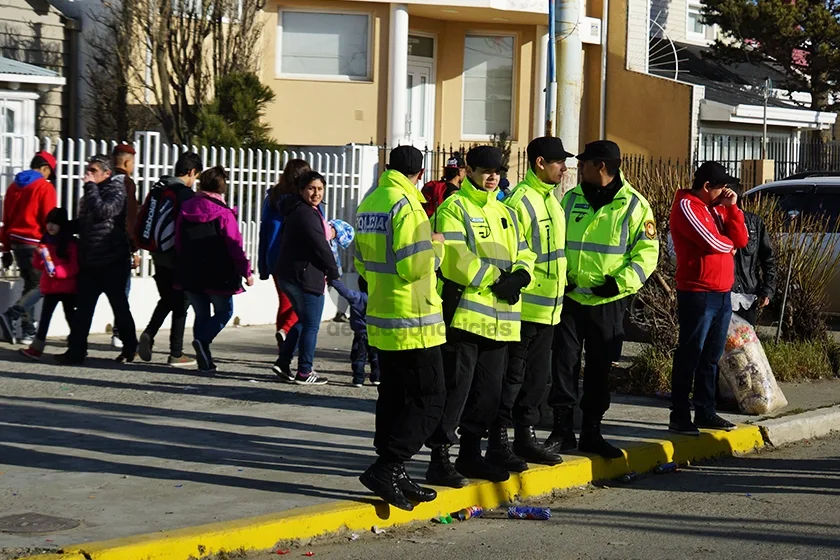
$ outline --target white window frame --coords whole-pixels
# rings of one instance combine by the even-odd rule
[[[278,9],[278,14],[276,35],[275,66],[275,78],[280,79],[314,81],[335,82],[372,83],[373,79],[374,20],[372,12],[359,10],[338,10],[284,7]],[[282,67],[283,12],[341,15],[354,16],[366,16],[368,20],[367,33],[368,33],[367,42],[366,75],[362,77],[343,75],[334,75],[283,73]]]
[[[710,45],[715,39],[707,39],[707,32],[699,33],[695,32],[691,23],[690,12],[694,9],[698,10],[702,18],[702,2],[699,0],[687,0],[686,9],[686,36],[688,40],[696,42],[702,42]],[[710,29],[714,30],[715,26],[703,23],[704,30]]]
[[[462,49],[461,76],[462,80],[461,97],[460,134],[462,141],[488,141],[492,139],[492,134],[484,135],[478,134],[465,134],[464,128],[465,86],[464,62],[466,55],[466,37],[504,37],[513,39],[512,56],[512,78],[511,109],[509,139],[516,140],[518,135],[515,130],[517,102],[519,63],[519,48],[520,40],[519,33],[493,31],[469,30],[464,33],[464,45]]]

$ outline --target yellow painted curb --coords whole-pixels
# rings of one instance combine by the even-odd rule
[[[630,471],[645,472],[660,464],[673,461],[681,463],[720,456],[748,453],[765,445],[759,427],[742,426],[731,432],[704,432],[700,438],[676,436],[667,440],[647,440],[626,447],[624,459],[608,461],[599,457],[573,457],[559,466],[533,468],[500,484],[487,482],[470,485],[467,489],[441,489],[435,502],[419,505],[411,512],[401,511],[373,498],[368,502],[337,502],[252,518],[211,524],[171,531],[66,547],[61,555],[37,556],[21,560],[80,560],[81,556],[89,560],[187,560],[190,556],[199,557],[224,550],[253,549],[271,549],[278,541],[309,538],[345,529],[356,531],[370,530],[371,526],[387,527],[431,518],[441,513],[452,512],[474,505],[490,509],[515,500],[531,498],[596,481],[616,478]]]

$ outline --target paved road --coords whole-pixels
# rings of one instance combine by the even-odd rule
[[[695,466],[670,475],[651,475],[627,486],[577,490],[550,502],[554,518],[548,522],[474,519],[451,526],[420,524],[381,535],[365,534],[353,543],[346,536],[335,542],[293,548],[289,558],[302,556],[307,549],[314,552],[316,558],[350,560],[407,560],[436,558],[449,560],[562,559],[658,560],[689,559],[760,559],[811,560],[840,558],[840,436],[799,444],[792,447]],[[249,560],[277,558],[276,554],[255,554]]]

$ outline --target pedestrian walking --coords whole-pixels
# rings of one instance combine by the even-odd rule
[[[577,156],[582,165],[582,183],[564,195],[561,205],[565,211],[567,275],[566,295],[559,325],[555,328],[552,365],[552,385],[548,402],[554,411],[554,429],[545,443],[548,451],[557,452],[574,449],[611,459],[623,457],[622,450],[608,443],[601,434],[602,419],[610,406],[609,374],[615,357],[620,354],[624,336],[623,321],[632,296],[639,291],[657,266],[659,243],[655,219],[648,201],[626,181],[621,170],[621,151],[616,143],[602,140],[587,144],[583,153]],[[578,445],[574,432],[574,408],[578,403],[583,413],[583,424]],[[585,352],[583,392],[578,402],[581,354]]]
[[[243,293],[242,282],[243,278],[249,287],[255,285],[250,264],[244,250],[235,212],[224,202],[227,189],[227,173],[220,165],[203,171],[199,178],[199,194],[184,201],[176,224],[175,245],[178,258],[177,284],[184,290],[195,314],[193,347],[195,351],[199,372],[212,373],[218,369],[212,357],[211,345],[233,316],[233,295]]]
[[[443,418],[426,444],[432,449],[432,458],[425,477],[429,483],[460,488],[471,478],[502,482],[509,478],[509,470],[489,462],[482,456],[481,443],[497,417],[508,358],[508,345],[520,339],[521,290],[532,284],[535,255],[529,249],[515,211],[497,200],[502,160],[501,149],[480,145],[467,153],[467,176],[460,189],[439,207],[434,217],[435,229],[445,237],[445,256],[441,267],[444,317],[447,325],[447,341],[442,350],[447,392]],[[453,469],[449,457],[449,447],[459,441],[455,433],[457,427],[460,433],[460,449]]]
[[[4,268],[9,268],[16,262],[23,285],[23,295],[15,304],[0,315],[0,334],[4,340],[11,343],[32,344],[36,332],[34,313],[36,304],[40,299],[39,285],[40,273],[33,265],[33,257],[45,232],[46,217],[57,205],[56,191],[49,179],[55,176],[56,160],[49,152],[41,151],[36,154],[31,161],[29,170],[19,172],[7,189],[3,202],[2,226],[0,230],[1,260]],[[16,338],[16,323],[19,319],[21,323],[21,339]]]
[[[381,382],[376,408],[374,445],[379,458],[359,477],[363,485],[386,502],[400,509],[412,511],[415,503],[432,501],[438,496],[434,490],[417,485],[406,472],[405,465],[420,449],[435,429],[442,415],[446,391],[440,346],[446,341],[440,296],[436,292],[436,272],[443,257],[443,235],[433,233],[423,206],[425,200],[417,186],[423,172],[423,153],[411,146],[399,146],[391,152],[387,171],[381,175],[377,186],[364,199],[358,208],[356,234],[356,269],[368,284],[367,326],[370,346],[379,350]]]
[[[337,266],[328,241],[335,234],[319,210],[327,180],[319,172],[311,171],[298,178],[298,194],[284,199],[280,206],[284,222],[279,256],[274,273],[278,279],[281,289],[289,298],[299,321],[291,330],[280,351],[273,370],[290,383],[306,385],[322,385],[328,382],[327,378],[321,377],[312,369],[319,327],[324,309],[326,282],[339,278]],[[291,361],[294,348],[298,346],[298,359],[297,372],[293,374],[291,370]]]
[[[60,303],[63,307],[64,314],[68,325],[72,325],[76,306],[77,276],[79,272],[78,257],[78,243],[68,227],[69,222],[67,211],[62,208],[55,208],[46,216],[46,232],[33,258],[33,267],[40,271],[40,292],[43,296],[42,309],[35,338],[28,348],[21,350],[21,354],[36,361],[41,359],[46,343],[46,339],[53,314]]]
[[[537,441],[535,429],[540,420],[540,407],[546,395],[551,368],[551,350],[555,326],[560,322],[566,276],[565,241],[565,214],[555,193],[567,170],[565,160],[574,156],[565,150],[559,137],[543,137],[533,140],[527,147],[529,168],[524,179],[505,200],[505,204],[514,209],[523,229],[528,248],[536,255],[533,284],[522,291],[521,340],[508,344],[509,360],[505,376],[498,415],[491,431],[487,455],[488,461],[509,471],[521,472],[528,463],[555,465],[563,461],[558,453],[549,451]],[[512,450],[508,440],[508,430],[514,426],[515,436]]]
[[[370,345],[367,330],[367,321],[366,317],[368,298],[368,285],[364,278],[359,277],[359,290],[351,290],[339,279],[331,281],[330,285],[350,304],[350,326],[354,334],[350,355],[353,375],[352,385],[359,388],[364,386],[366,364],[370,362],[370,383],[375,386],[380,386],[380,375],[378,350]]]
[[[735,254],[749,245],[748,232],[743,212],[737,206],[738,195],[728,186],[738,182],[721,164],[711,161],[703,164],[696,170],[691,190],[677,190],[670,216],[671,232],[677,259],[676,281],[678,293],[679,344],[674,356],[672,374],[672,407],[669,430],[679,434],[700,436],[698,428],[730,430],[736,426],[716,413],[716,391],[718,363],[723,353],[731,317],[731,289],[735,281]],[[695,416],[692,424],[690,412],[692,387]]]
[[[280,252],[280,243],[283,220],[283,215],[280,210],[280,205],[285,198],[291,196],[297,196],[296,181],[303,175],[311,171],[310,165],[302,159],[291,159],[287,163],[278,183],[268,191],[262,207],[259,246],[259,254],[258,265],[260,279],[267,280],[272,276],[278,295],[278,308],[276,320],[276,336],[279,353],[288,334],[298,319],[286,294],[281,290],[278,279],[274,272]],[[274,371],[278,376],[283,374],[279,371]]]
[[[137,226],[137,238],[150,252],[154,265],[154,278],[160,297],[148,324],[139,338],[138,356],[148,363],[152,358],[155,338],[168,315],[172,314],[167,364],[174,367],[194,367],[197,361],[183,353],[184,338],[189,302],[185,293],[178,285],[178,256],[175,244],[175,234],[176,222],[184,203],[196,196],[193,188],[203,169],[201,157],[193,152],[186,152],[179,157],[174,169],[174,176],[162,176],[148,194],[140,215],[141,219]]]
[[[81,365],[87,356],[87,341],[98,299],[104,293],[110,302],[115,318],[115,326],[119,329],[124,348],[116,360],[132,362],[136,354],[137,344],[135,325],[130,309],[125,289],[131,272],[130,245],[126,225],[126,193],[123,181],[112,178],[111,158],[105,155],[92,156],[88,162],[83,179],[83,195],[80,205],[78,221],[79,238],[79,264],[77,310],[73,319],[67,352],[56,357],[59,363],[66,365]]]
[[[732,290],[732,294],[739,294],[756,298],[750,307],[739,310],[733,310],[754,326],[757,322],[759,311],[769,306],[776,290],[777,268],[774,251],[769,234],[761,217],[751,212],[743,211],[749,239],[746,247],[736,252],[735,257],[735,280]],[[733,185],[732,189],[740,197],[743,190]]]

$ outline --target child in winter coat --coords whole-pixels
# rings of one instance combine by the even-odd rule
[[[371,368],[370,382],[377,387],[380,383],[380,376],[378,354],[377,348],[370,347],[366,327],[366,310],[368,297],[367,290],[367,282],[359,276],[359,291],[349,289],[341,280],[333,280],[330,284],[350,305],[350,326],[354,333],[354,337],[351,350],[351,359],[353,375],[353,386],[358,387],[363,387],[365,378],[365,364],[369,361]]]
[[[22,355],[37,361],[42,357],[52,316],[59,303],[62,304],[67,324],[71,325],[76,306],[77,276],[79,271],[78,256],[78,243],[68,226],[68,214],[64,208],[55,208],[46,216],[46,232],[33,256],[33,267],[40,271],[40,292],[43,296],[42,310],[35,337],[29,348],[20,351]]]
[[[218,166],[206,170],[199,176],[200,190],[197,196],[183,202],[176,224],[175,244],[179,259],[178,282],[185,292],[195,312],[194,335],[193,343],[200,372],[213,373],[216,369],[209,346],[233,316],[233,295],[243,292],[242,283],[243,277],[248,287],[254,285],[250,263],[244,251],[235,211],[227,206],[224,196],[227,191],[227,173],[222,167]]]

